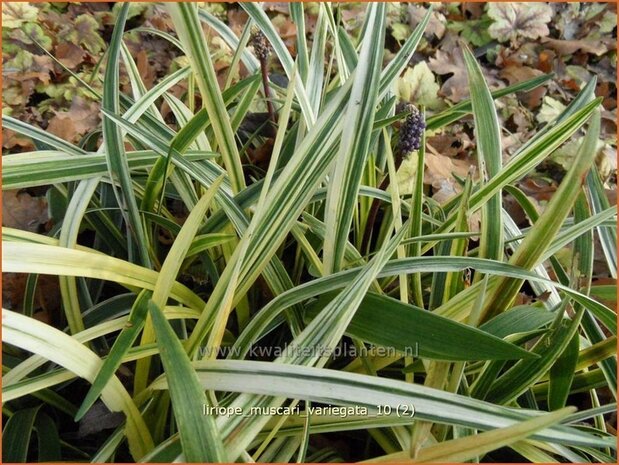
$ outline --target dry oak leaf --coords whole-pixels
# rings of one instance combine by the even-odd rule
[[[32,149],[34,147],[31,139],[22,136],[18,133],[7,128],[3,128],[2,133],[2,147],[10,149],[14,147],[24,148],[28,150]]]
[[[74,141],[77,136],[80,136],[96,127],[99,122],[99,105],[95,102],[88,101],[81,97],[76,97],[68,111],[60,111],[51,119],[47,130],[61,138],[68,141]]]
[[[78,135],[74,120],[64,112],[58,112],[49,122],[47,129],[48,132],[66,141],[72,142],[75,141]]]
[[[296,53],[296,45],[297,29],[295,23],[293,22],[287,17],[281,14],[272,18],[272,24],[276,29],[280,37],[283,41],[289,51],[294,54]]]
[[[436,38],[441,39],[444,35],[446,31],[446,25],[447,21],[444,15],[434,10],[431,15],[427,26],[423,33],[428,37],[432,35],[436,36]],[[427,13],[427,9],[421,5],[409,4],[408,6],[409,24],[413,29],[421,22]]]
[[[3,226],[34,232],[38,231],[40,225],[48,222],[48,211],[46,197],[33,197],[26,192],[20,192],[17,190],[8,190],[3,192],[2,200],[3,214],[2,222]]]
[[[60,302],[61,300],[59,288],[58,277],[49,275],[39,275],[37,281],[37,286],[33,303],[34,310],[42,309],[33,315],[36,319],[49,323],[53,323],[55,311],[60,308]],[[23,307],[24,296],[28,275],[21,273],[2,273],[2,303],[4,308],[15,310],[21,310]]]
[[[548,4],[542,3],[508,3],[488,3],[488,16],[493,20],[493,24],[489,28],[488,32],[494,38],[502,42],[510,40],[513,41],[519,36],[531,39],[547,36],[549,32],[547,24],[552,18],[552,9]]]
[[[446,180],[456,185],[454,174],[461,178],[466,178],[470,171],[471,166],[475,167],[475,162],[448,157],[441,154],[428,151],[425,155],[424,160],[425,164],[423,184],[430,185],[437,189],[444,187]],[[403,160],[397,174],[397,180],[400,194],[405,195],[412,193],[412,184],[411,180],[415,177],[418,157],[418,153],[414,151],[411,155]]]
[[[455,181],[454,174],[461,178],[466,178],[472,166],[476,166],[474,161],[462,160],[448,157],[440,154],[429,153],[425,153],[425,160],[424,183],[429,184],[435,187],[441,187],[442,181],[446,180]]]
[[[578,51],[589,53],[600,56],[608,51],[616,48],[615,39],[609,38],[599,40],[591,40],[587,39],[577,40],[561,40],[549,38],[544,38],[540,41],[562,55],[571,55]]]
[[[154,67],[150,64],[148,56],[145,50],[140,50],[137,55],[137,61],[136,65],[140,75],[144,84],[147,89],[151,89],[157,76],[156,77],[156,72]]]
[[[58,60],[64,65],[68,68],[74,70],[82,63],[84,58],[85,52],[82,48],[72,43],[68,42],[63,42],[55,47],[55,55]]]
[[[227,18],[229,27],[233,30],[237,36],[241,35],[244,27],[248,19],[248,14],[243,10],[237,10],[231,9],[227,11]]]
[[[511,85],[528,80],[543,74],[543,72],[537,69],[527,66],[510,65],[499,72],[499,76],[507,81]],[[542,102],[542,98],[546,95],[547,89],[545,86],[540,86],[530,91],[522,94],[522,101],[526,103],[527,107],[530,109],[538,107]]]
[[[509,83],[511,85],[528,80],[534,78],[543,74],[542,71],[532,68],[528,66],[522,66],[510,65],[500,71],[499,75],[502,79],[506,79]]]
[[[466,68],[463,57],[462,52],[459,48],[455,48],[450,51],[437,50],[435,56],[429,59],[429,66],[432,71],[437,74],[442,75],[452,74],[453,75],[444,81],[440,89],[440,95],[446,97],[452,102],[456,103],[463,99],[468,97],[469,93],[468,81],[466,72]]]

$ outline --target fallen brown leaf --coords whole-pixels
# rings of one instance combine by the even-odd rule
[[[68,111],[58,111],[54,117],[50,120],[47,130],[52,133],[65,140],[72,142],[87,132],[95,128],[99,122],[99,107],[98,103],[88,101],[81,97],[76,97],[73,101]]]
[[[55,55],[57,59],[67,67],[72,70],[77,68],[84,60],[85,52],[82,48],[76,45],[69,42],[63,42],[55,47]]]
[[[47,128],[47,131],[57,136],[66,141],[73,142],[76,138],[78,134],[76,129],[74,120],[64,112],[60,112],[51,119]]]
[[[47,202],[45,197],[34,197],[26,192],[20,192],[17,190],[8,190],[3,192],[2,201],[3,212],[2,225],[8,227],[15,228],[32,232],[37,232],[40,226],[48,221],[48,215]]]
[[[466,68],[461,50],[458,48],[446,48],[450,51],[437,50],[435,56],[429,59],[429,68],[435,73],[441,75],[453,74],[441,86],[439,94],[447,98],[455,103],[469,96]]]
[[[140,50],[137,55],[136,65],[139,72],[141,78],[146,88],[151,89],[156,78],[156,72],[153,66],[149,62],[148,56],[145,50]]]
[[[31,150],[34,147],[31,140],[29,138],[23,137],[19,134],[9,129],[3,128],[2,142],[2,146],[7,149],[22,148],[27,150]],[[14,150],[12,152],[17,152],[20,150]]]
[[[446,30],[446,19],[444,15],[435,10],[431,15],[430,19],[424,33],[428,37],[434,36],[439,39],[444,37]],[[412,28],[415,28],[423,19],[427,11],[425,7],[412,3],[408,5],[409,23]]]
[[[453,174],[465,179],[469,172],[470,166],[475,166],[475,162],[466,160],[461,160],[448,157],[440,154],[430,153],[426,153],[425,160],[424,183],[436,187],[440,187],[443,180],[454,180]]]
[[[502,69],[499,74],[500,77],[507,80],[509,83],[511,85],[534,78],[543,74],[542,71],[526,66],[522,66],[512,65]]]
[[[248,14],[244,10],[240,9],[229,9],[227,12],[228,24],[229,26],[237,36],[240,36],[245,25],[248,19]]]
[[[58,277],[49,275],[39,275],[37,281],[35,296],[33,302],[34,317],[39,320],[48,323],[53,323],[59,316],[57,312],[60,308],[61,299],[59,287]],[[18,311],[23,309],[23,304],[24,296],[27,280],[27,274],[17,273],[2,273],[2,304],[4,308]]]
[[[548,38],[546,37],[541,39],[542,43],[553,49],[562,55],[569,55],[573,54],[577,51],[594,54],[598,56],[602,55],[610,50],[616,49],[616,44],[612,38],[605,38],[595,41],[586,39],[578,40],[563,40]]]

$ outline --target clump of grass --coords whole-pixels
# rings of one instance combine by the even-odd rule
[[[64,219],[48,236],[3,227],[3,271],[29,274],[31,287],[39,274],[59,275],[67,328],[55,328],[32,318],[31,312],[3,311],[4,460],[178,461],[201,462],[306,462],[351,460],[323,438],[349,431],[367,452],[352,459],[380,461],[493,461],[492,451],[511,449],[519,461],[615,461],[615,438],[604,423],[617,404],[599,396],[602,391],[616,394],[616,312],[592,298],[615,290],[591,285],[594,234],[601,242],[613,274],[615,210],[607,205],[593,163],[601,122],[593,79],[556,119],[540,130],[504,164],[494,98],[539,87],[552,76],[544,76],[491,93],[470,50],[463,49],[472,98],[437,114],[398,104],[391,92],[421,39],[429,13],[384,67],[385,4],[369,3],[359,44],[337,27],[333,7],[321,3],[312,46],[301,33],[294,60],[258,4],[242,4],[250,19],[240,40],[221,21],[190,3],[167,4],[181,44],[190,64],[146,91],[122,43],[129,4],[122,7],[108,50],[101,107],[103,144],[93,153],[10,117],[3,117],[4,126],[32,139],[46,149],[3,157],[3,188],[11,189],[50,185],[68,200]],[[440,206],[431,204],[422,187],[426,131],[436,131],[473,114],[480,176],[463,179],[461,192]],[[582,129],[587,129],[579,153],[555,195],[540,215],[514,184]],[[250,74],[220,90],[202,27],[204,22],[220,33]],[[83,443],[59,427],[75,421],[91,422],[101,400],[111,412],[123,412],[116,426]],[[264,105],[267,97],[272,135],[257,131],[241,144],[238,129],[254,105]],[[411,152],[418,158],[412,196],[400,195],[394,178],[401,160]],[[502,192],[513,194],[533,224],[522,231],[502,208]],[[191,91],[182,101],[167,93],[172,86],[191,75],[204,107],[193,112]],[[288,79],[287,88],[270,83],[266,60],[278,60]],[[253,169],[247,151],[271,146],[266,172]],[[132,78],[134,98],[119,92],[118,75],[121,58]],[[513,303],[524,285],[543,300],[526,306]],[[178,124],[174,129],[163,122],[159,102],[171,106]],[[303,4],[289,5],[299,31],[305,30]],[[567,269],[554,255],[571,245],[572,267]],[[470,231],[468,217],[481,211],[480,231]],[[181,275],[199,276],[200,286],[180,284]],[[319,416],[316,406],[350,407]],[[175,239],[169,248],[157,240],[162,230]],[[181,225],[176,218],[179,202],[188,214]],[[86,228],[93,233],[87,243],[78,234]],[[30,445],[33,430],[38,437],[38,448]],[[246,45],[254,27],[253,51]]]

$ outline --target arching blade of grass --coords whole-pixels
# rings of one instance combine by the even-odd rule
[[[567,408],[527,420],[512,426],[482,433],[477,435],[456,439],[422,449],[414,459],[414,463],[447,462],[462,462],[474,459],[494,450],[513,444],[526,438],[539,431],[562,422],[565,418],[576,410],[575,408]]]
[[[586,180],[586,184],[589,191],[590,202],[593,213],[599,213],[612,207],[606,196],[604,188],[599,173],[595,170],[591,170],[588,174]],[[608,269],[611,275],[615,280],[617,277],[617,237],[616,228],[601,228],[597,227],[597,232],[599,236],[601,245],[608,264]]]
[[[580,239],[584,239],[593,228],[613,226],[617,223],[614,219],[617,215],[617,211],[615,207],[610,207],[584,220],[565,228],[559,233],[555,237],[552,243],[543,255],[543,260],[548,259],[569,244]],[[539,218],[536,215],[535,219]]]
[[[409,418],[398,418],[394,416],[369,417],[364,415],[349,415],[344,418],[331,415],[309,416],[310,426],[310,434],[328,433],[342,431],[363,430],[375,427],[388,427],[411,423],[413,420]],[[143,458],[143,462],[163,463],[172,461],[181,454],[180,439],[175,435],[165,442],[156,447],[151,454]],[[296,436],[304,431],[306,419],[301,416],[289,416],[279,428],[277,432],[279,437],[285,437]],[[276,422],[280,423],[280,418],[275,417],[271,420],[257,437],[257,441],[261,441],[272,432]]]
[[[533,351],[541,356],[534,360],[523,360],[518,362],[495,381],[492,385],[486,397],[490,401],[503,404],[513,400],[535,384],[552,366],[568,346],[572,339],[577,333],[583,311],[581,309],[572,321],[568,320],[562,321],[555,325],[536,344]]]
[[[195,238],[192,242],[190,247],[187,253],[186,257],[190,257],[198,254],[204,251],[217,246],[223,244],[236,238],[236,236],[232,234],[218,233],[211,233],[213,234],[208,234],[197,236]]]
[[[333,174],[328,187],[325,220],[327,230],[323,253],[324,273],[329,274],[340,269],[343,263],[344,251],[357,201],[359,187],[368,155],[371,131],[374,121],[374,113],[378,91],[378,85],[384,45],[384,32],[385,10],[384,4],[377,3],[369,5],[366,20],[373,25],[372,34],[364,37],[360,55],[360,64],[356,68],[352,90],[345,111],[344,124],[347,129],[343,132]]]
[[[50,462],[59,461],[61,458],[61,442],[57,426],[50,416],[44,412],[40,412],[35,419],[34,428],[37,433],[38,443],[38,462]]]
[[[157,278],[156,272],[98,253],[82,246],[77,246],[76,250],[61,249],[57,247],[58,241],[49,237],[3,227],[3,246],[2,269],[7,272],[81,276],[113,280],[129,287],[133,286],[153,290]],[[545,282],[559,289],[592,312],[609,329],[616,335],[616,319],[614,311],[585,295],[559,283],[546,280],[533,273],[505,263],[466,257],[420,257],[390,261],[380,273],[379,277],[394,276],[404,272],[411,273],[423,271],[434,272],[462,271],[468,268],[478,269],[482,272],[519,279]],[[342,287],[360,271],[358,267],[304,284],[281,295],[270,304],[275,307],[275,315],[287,307],[307,299]],[[177,282],[172,289],[172,297],[197,310],[203,310],[205,302],[182,285]],[[23,259],[31,255],[32,259]],[[62,257],[57,253],[62,250]]]
[[[123,329],[128,320],[127,316],[121,316],[121,317],[104,322],[96,325],[72,336],[76,341],[84,344],[99,337],[106,336],[112,333]],[[9,372],[5,374],[3,380],[7,386],[12,386],[19,382],[43,365],[47,359],[43,356],[33,355],[13,367]],[[195,318],[197,314],[190,315],[185,312],[182,316],[190,318]],[[47,375],[41,375],[41,379]],[[34,379],[29,381],[37,382]]]
[[[74,155],[81,155],[86,153],[86,151],[52,134],[41,129],[7,115],[2,115],[2,127],[12,130],[42,143],[50,148],[58,150],[62,152]]]
[[[600,112],[595,112],[592,118],[585,138],[572,165],[555,194],[539,219],[532,228],[509,260],[510,264],[524,268],[529,269],[539,264],[543,254],[550,245],[573,206],[584,182],[585,177],[593,162],[596,154],[596,147],[600,132]],[[482,313],[484,319],[503,311],[508,306],[515,296],[523,282],[517,280],[499,279],[499,283],[493,292],[489,296]]]
[[[126,325],[116,339],[109,354],[97,374],[75,417],[75,421],[79,421],[93,405],[122,362],[123,358],[136,339],[144,326],[148,309],[147,303],[152,293],[146,291],[142,291],[135,302]]]
[[[245,187],[245,183],[240,158],[230,123],[230,119],[223,100],[207,44],[205,40],[195,5],[189,3],[167,4],[178,34],[195,74],[198,86],[202,95],[203,105],[207,110],[212,127],[234,192],[239,192]]]
[[[118,179],[120,186],[120,193],[114,188],[116,198],[125,218],[128,229],[139,256],[139,263],[150,268],[150,262],[147,237],[144,232],[143,226],[133,188],[125,153],[123,137],[120,127],[107,117],[103,116],[102,126],[109,171],[112,179]],[[108,51],[108,58],[104,81],[104,89],[102,101],[102,108],[114,113],[118,113],[120,108],[119,99],[119,61],[120,47],[128,11],[129,3],[123,5],[118,16]]]
[[[3,333],[3,342],[40,355],[66,368],[79,376],[93,381],[102,362],[97,356],[84,346],[69,336],[43,323],[7,310],[2,309]],[[152,439],[141,415],[128,393],[117,378],[113,377],[110,382],[102,391],[102,399],[111,411],[123,411],[127,418],[126,435],[132,455],[136,460],[150,451],[153,447]]]
[[[6,402],[20,398],[29,394],[40,393],[46,389],[66,382],[74,379],[78,376],[70,371],[60,368],[40,375],[24,378],[19,381],[11,382],[11,384],[3,386],[3,398]],[[122,363],[132,362],[147,357],[158,354],[159,352],[155,344],[145,346],[136,346],[128,350],[121,360]],[[25,364],[30,365],[25,370],[33,371],[48,360],[43,357],[35,354],[18,366],[21,367]],[[104,335],[123,329],[123,325],[119,324],[112,330],[98,331],[102,334],[91,334],[86,337],[78,337],[85,342]],[[63,410],[73,417],[77,412],[78,409],[71,404],[71,408],[67,405],[63,406]],[[178,316],[179,318],[196,317],[196,315],[178,314],[175,315],[170,312],[165,312],[170,318]],[[14,368],[6,376],[13,374]],[[31,363],[27,363],[31,360],[37,358]]]
[[[308,100],[314,112],[318,113],[322,103],[324,80],[325,78],[323,69],[324,65],[327,40],[327,25],[326,14],[327,8],[324,4],[320,4],[320,8],[314,34],[314,39],[312,44],[311,57],[308,67],[307,79],[304,81],[308,96]],[[296,138],[302,137],[302,131]]]
[[[309,55],[307,45],[305,38],[305,16],[303,3],[297,2],[291,2],[289,5],[290,15],[296,26],[297,30],[297,55],[299,74],[300,77],[303,82],[307,81],[309,66]]]
[[[154,302],[150,301],[148,305],[156,335],[162,363],[169,382],[169,388],[177,426],[179,431],[186,462],[206,462],[210,463],[227,461],[222,441],[214,419],[213,415],[202,413],[203,406],[210,405],[197,376],[183,347],[162,312]]]
[[[27,462],[27,456],[31,435],[33,431],[34,423],[40,407],[34,407],[21,410],[13,414],[7,421],[3,429],[2,441],[3,454],[2,458],[4,462],[23,462]]]
[[[193,362],[203,388],[223,391],[252,392],[273,396],[284,396],[294,399],[303,399],[335,405],[366,407],[369,413],[376,413],[377,405],[399,406],[413,404],[415,408],[415,418],[440,423],[458,424],[484,430],[506,427],[538,416],[525,410],[513,409],[430,388],[390,379],[294,365],[247,361],[219,361]],[[533,435],[533,439],[564,444],[616,448],[615,439],[598,437],[573,428],[560,425],[547,428]],[[154,389],[166,388],[165,378],[160,378],[150,386]]]
[[[414,356],[424,358],[455,361],[462,360],[474,360],[528,358],[534,356],[521,348],[475,328],[440,317],[422,309],[401,302],[390,297],[369,293],[364,298],[350,324],[347,328],[346,333],[367,342]],[[308,320],[313,319],[317,313],[333,296],[328,294],[306,309]],[[380,313],[376,312],[377,307],[381,309]],[[384,317],[385,313],[389,315],[388,319]]]
[[[3,444],[3,462],[27,462],[29,450],[34,449],[30,440],[34,432],[37,437],[37,456],[39,462],[59,461],[61,457],[61,444],[56,423],[41,409],[43,403],[36,407],[32,407],[19,410],[11,415],[4,426],[2,438]]]
[[[39,152],[28,152],[12,155],[5,155],[2,160],[3,170],[2,184],[4,190],[24,188],[63,183],[70,181],[83,180],[94,177],[106,177],[108,171],[105,154],[86,154],[77,156],[55,151],[41,151]],[[133,171],[153,166],[161,156],[153,151],[145,151],[126,152],[129,169]],[[215,159],[219,155],[212,152],[189,152],[184,155],[190,162],[208,159]]]
[[[548,404],[549,410],[557,410],[565,407],[568,396],[574,375],[579,352],[580,340],[579,334],[575,334],[569,342],[561,355],[556,360],[549,371],[550,381],[549,381]]]
[[[585,295],[572,290],[568,287],[542,278],[534,273],[503,263],[487,260],[465,257],[416,257],[389,261],[379,275],[380,277],[393,276],[403,273],[434,272],[453,272],[473,269],[489,274],[533,281],[543,282],[556,287],[592,311],[611,331],[616,332],[615,312]],[[344,271],[300,285],[276,297],[257,314],[239,337],[235,343],[233,353],[243,358],[253,342],[257,340],[269,326],[274,319],[288,307],[325,293],[331,292],[343,287],[360,271],[359,267]],[[401,331],[392,327],[388,324],[390,320],[385,320],[387,338],[391,331]]]
[[[78,247],[74,249],[67,249],[52,245],[11,242],[3,241],[2,267],[4,272],[27,273],[35,273],[70,276],[80,276],[113,281],[134,290],[137,288],[153,290],[158,276],[157,272],[127,262],[123,260],[96,253],[84,247]],[[204,306],[204,301],[197,296],[186,287],[176,282],[172,288],[172,297],[190,307],[201,310]]]
[[[71,248],[75,247],[80,229],[86,210],[99,183],[100,178],[91,178],[93,179],[80,181],[68,205],[63,222],[63,227],[60,232],[59,243],[61,247]],[[84,326],[82,318],[80,302],[78,295],[77,283],[75,277],[65,276],[59,277],[59,286],[65,313],[71,333],[75,333],[83,330]]]
[[[498,119],[494,102],[483,75],[480,67],[471,51],[465,46],[463,52],[468,74],[468,79],[471,96],[472,111],[475,123],[475,137],[477,145],[479,170],[482,186],[500,172],[502,167],[502,158],[501,137]],[[481,236],[479,250],[479,257],[501,260],[503,253],[502,189],[497,189],[492,196],[482,205]]]
[[[504,338],[512,334],[516,333],[532,331],[553,321],[555,316],[552,312],[536,307],[528,305],[524,305],[513,308],[506,312],[502,313],[479,327],[482,330],[501,338]]]

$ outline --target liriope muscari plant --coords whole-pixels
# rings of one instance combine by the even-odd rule
[[[249,17],[240,36],[202,7],[192,3],[166,4],[177,35],[151,30],[180,48],[188,63],[147,90],[125,44],[129,3],[120,8],[104,63],[102,95],[76,75],[77,83],[101,102],[101,144],[75,145],[12,117],[3,117],[3,126],[33,140],[40,150],[3,156],[3,190],[48,186],[67,201],[63,217],[47,235],[3,227],[2,271],[28,274],[27,289],[32,296],[39,275],[58,275],[66,326],[56,327],[33,318],[31,298],[22,309],[2,310],[4,461],[276,462],[365,461],[492,461],[494,450],[520,461],[616,461],[616,439],[604,421],[616,408],[616,313],[595,297],[608,298],[615,286],[591,286],[595,235],[614,277],[616,260],[615,210],[608,203],[593,165],[600,129],[600,105],[593,78],[555,119],[538,131],[505,162],[495,99],[541,86],[553,77],[548,74],[491,92],[471,51],[462,46],[471,98],[439,112],[430,112],[416,101],[398,102],[394,89],[419,44],[430,17],[429,11],[391,59],[385,60],[386,3],[367,4],[361,37],[352,37],[340,25],[336,6],[320,2],[312,41],[307,41],[303,3],[288,4],[298,32],[294,57],[259,4],[240,4]],[[426,136],[473,115],[478,169],[460,182],[452,198],[438,205],[424,190]],[[541,214],[515,184],[580,131],[587,131],[573,164]],[[232,67],[244,66],[246,77],[218,82],[204,25],[219,36],[233,52]],[[503,193],[510,193],[526,212],[532,226],[521,230],[503,208]],[[104,420],[113,426],[87,439],[65,431]],[[399,192],[398,170],[404,159],[414,166],[407,193]],[[131,77],[132,95],[119,91],[120,63]],[[524,287],[540,300],[522,306],[514,303]],[[351,440],[364,451],[349,455],[335,445]],[[262,107],[268,114],[249,132],[246,123]],[[286,84],[270,80],[269,65],[282,68]],[[192,80],[181,99],[170,93],[175,84]],[[175,125],[161,116],[164,104],[173,112]],[[174,239],[168,247],[159,238],[164,234]],[[568,250],[572,260],[556,257]]]

